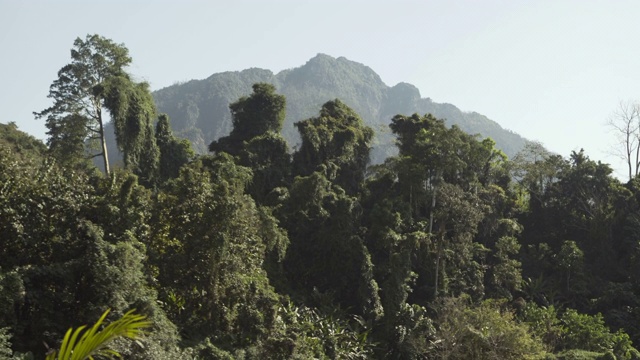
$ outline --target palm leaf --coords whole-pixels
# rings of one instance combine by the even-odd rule
[[[143,329],[152,326],[151,322],[146,320],[146,316],[135,314],[133,310],[129,311],[119,319],[109,324],[101,330],[103,323],[110,310],[106,310],[95,324],[90,328],[85,330],[86,326],[82,326],[73,331],[72,328],[68,330],[63,340],[59,351],[48,354],[45,360],[77,360],[94,359],[94,356],[108,358],[112,359],[121,356],[117,351],[107,348],[108,343],[119,337],[123,337],[131,339],[136,339],[145,333]],[[82,337],[78,338],[82,332]]]

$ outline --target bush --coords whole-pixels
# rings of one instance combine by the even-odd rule
[[[467,300],[462,298],[451,298],[444,300],[438,310],[438,344],[433,354],[435,358],[464,359],[537,359],[544,358],[546,352],[543,344],[540,340],[533,337],[527,325],[515,321],[513,313],[503,307],[504,303],[499,301],[487,300],[476,306],[469,306]]]
[[[557,357],[561,359],[589,359],[594,358],[628,360],[640,358],[640,354],[633,346],[628,334],[622,330],[612,333],[605,324],[601,314],[591,315],[578,313],[575,309],[567,309],[558,319],[558,314],[554,306],[544,307],[539,307],[530,303],[522,313],[521,319],[528,324],[535,337],[541,339],[555,351],[563,351]]]

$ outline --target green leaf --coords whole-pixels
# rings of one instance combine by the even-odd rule
[[[151,322],[146,320],[146,316],[135,314],[135,310],[131,310],[115,321],[100,330],[110,310],[108,309],[102,315],[94,325],[89,329],[85,331],[79,341],[76,340],[80,334],[87,326],[82,326],[75,330],[69,329],[66,334],[61,345],[59,352],[53,352],[46,356],[46,360],[75,360],[94,359],[94,356],[101,356],[111,358],[120,357],[120,354],[115,350],[107,348],[108,343],[117,338],[122,337],[133,339],[137,339],[144,334],[143,329],[152,326]]]

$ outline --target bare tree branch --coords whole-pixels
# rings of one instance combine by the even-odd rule
[[[617,143],[613,150],[613,154],[623,159],[627,163],[629,180],[638,175],[640,170],[640,104],[636,101],[620,101],[618,107],[610,116],[606,123],[609,128],[614,131]]]

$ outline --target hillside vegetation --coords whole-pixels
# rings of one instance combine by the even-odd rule
[[[396,154],[373,166],[369,159],[376,134],[356,110],[340,99],[327,100],[311,115],[293,125],[300,142],[293,150],[283,135],[288,109],[296,106],[272,84],[258,82],[228,105],[231,128],[207,145],[207,155],[196,155],[189,142],[176,137],[169,116],[157,112],[148,87],[125,72],[129,54],[124,46],[94,34],[75,41],[72,61],[52,86],[53,106],[37,114],[46,121],[50,136],[45,146],[19,131],[13,124],[0,127],[0,359],[67,358],[82,353],[120,354],[127,359],[391,359],[606,359],[623,360],[640,359],[640,279],[640,178],[623,183],[611,176],[611,168],[578,151],[566,157],[552,154],[537,144],[528,144],[511,159],[490,138],[476,136],[429,113],[395,113],[387,130],[395,139]],[[100,119],[95,108],[109,112],[117,130],[116,145],[123,155],[121,166],[111,166]],[[84,324],[95,324],[85,338],[90,342],[77,342]],[[100,172],[89,162],[96,157],[108,165]]]

